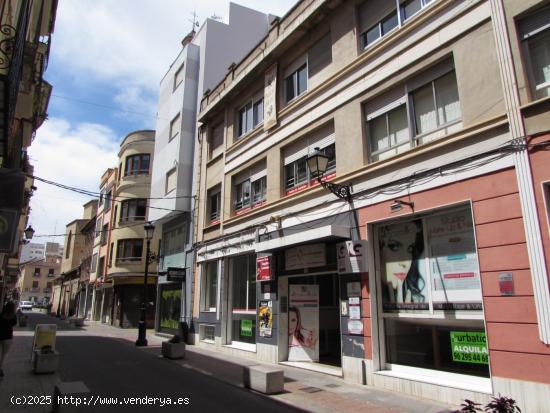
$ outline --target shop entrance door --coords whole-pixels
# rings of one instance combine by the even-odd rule
[[[311,353],[314,362],[334,366],[341,367],[341,340],[339,306],[339,297],[338,278],[336,274],[324,274],[326,275],[289,277],[289,297],[291,297],[291,290],[304,286],[303,290],[308,291],[307,286],[318,286],[309,290],[318,295],[318,305],[309,316],[305,315],[309,319],[304,319],[304,315],[300,312],[300,306],[292,306],[292,298],[289,304],[289,361],[292,361],[292,346],[309,345],[315,348]],[[318,351],[318,355],[313,353]]]

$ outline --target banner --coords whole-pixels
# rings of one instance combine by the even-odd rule
[[[488,364],[488,358],[489,358],[486,340],[486,334],[482,332],[459,332],[451,331],[450,335],[452,350],[452,358],[454,362],[481,364]]]
[[[367,249],[367,241],[361,240],[356,241],[345,241],[336,245],[337,251],[337,263],[338,273],[340,274],[359,273],[368,272]]]
[[[289,285],[288,331],[288,342],[289,348],[288,361],[306,361],[313,362],[319,360],[319,285]]]

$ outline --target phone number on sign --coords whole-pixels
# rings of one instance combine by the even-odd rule
[[[114,405],[152,405],[162,407],[169,405],[186,405],[190,404],[190,398],[186,397],[170,398],[172,397],[111,397],[89,396],[48,396],[38,395],[34,396],[11,396],[10,401],[12,405],[50,405],[55,402],[58,405],[89,406]]]

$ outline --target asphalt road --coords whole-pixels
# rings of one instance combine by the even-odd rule
[[[79,411],[117,412],[121,411],[144,412],[248,412],[304,412],[253,392],[219,381],[212,377],[187,368],[158,356],[158,349],[138,349],[130,342],[119,339],[86,335],[58,335],[56,347],[61,354],[59,375],[62,381],[83,381],[90,390],[89,396],[98,401],[95,407],[80,407]],[[140,398],[144,402],[146,398],[158,398],[154,404],[144,404],[125,405],[124,398]],[[42,315],[29,313],[29,327],[42,318]],[[98,406],[101,398],[110,398],[112,404],[117,397],[116,405]],[[75,330],[64,323],[59,323],[60,330]],[[184,404],[175,405],[167,402],[174,403],[177,399]],[[189,403],[184,405],[186,397]]]

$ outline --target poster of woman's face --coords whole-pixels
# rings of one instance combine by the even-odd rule
[[[428,309],[426,278],[424,266],[424,238],[422,221],[418,219],[412,221],[383,226],[379,227],[378,233],[383,300],[383,306],[385,310],[411,309]]]

